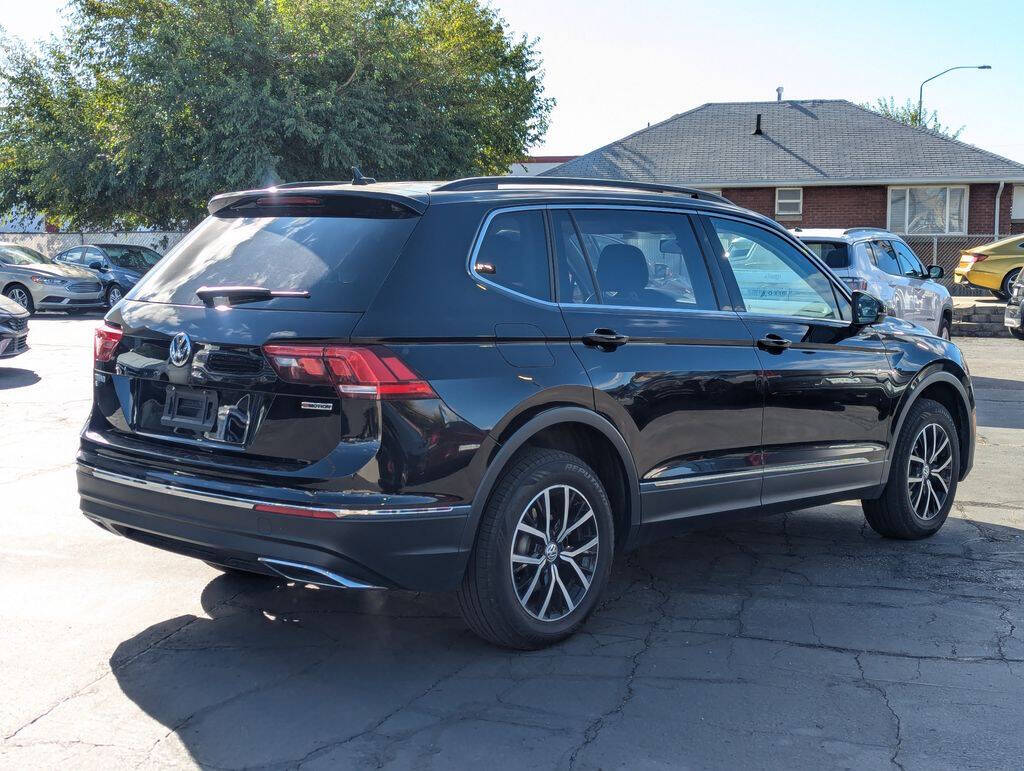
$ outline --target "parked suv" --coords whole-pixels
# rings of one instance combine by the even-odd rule
[[[446,183],[308,184],[223,194],[210,201],[208,218],[182,241],[110,312],[95,338],[94,402],[77,459],[83,513],[110,532],[224,567],[333,587],[456,590],[467,622],[482,637],[505,646],[536,649],[577,630],[602,597],[615,555],[644,541],[731,515],[757,516],[858,497],[870,526],[887,537],[916,539],[940,529],[974,453],[974,394],[959,348],[885,314],[879,299],[848,288],[793,236],[770,220],[701,191],[656,185],[549,178],[477,178]]]
[[[944,276],[941,266],[925,267],[910,247],[898,236],[887,231],[871,228],[853,228],[844,230],[824,229],[794,229],[794,234],[831,268],[851,289],[868,292],[884,301],[891,315],[920,325],[935,335],[949,340],[952,326],[952,300],[947,288],[937,281]]]

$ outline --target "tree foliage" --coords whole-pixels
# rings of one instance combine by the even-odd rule
[[[893,97],[886,98],[879,98],[873,103],[863,103],[862,107],[907,125],[924,128],[952,139],[957,139],[964,129],[963,125],[955,130],[942,124],[939,119],[937,111],[924,110],[919,112],[917,104],[908,98],[903,105],[898,105]]]
[[[533,40],[515,37],[497,14],[479,0],[73,0],[71,21],[62,37],[36,50],[5,40],[0,75],[0,212],[16,205],[43,211],[70,227],[148,224],[168,227],[197,221],[208,198],[216,192],[302,179],[349,179],[351,165],[378,179],[437,179],[475,173],[502,173],[545,133],[552,102],[542,96],[542,73]]]

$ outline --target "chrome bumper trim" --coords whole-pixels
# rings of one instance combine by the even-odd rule
[[[79,462],[78,468],[98,479],[126,486],[160,493],[188,499],[251,510],[257,506],[290,507],[333,514],[337,518],[357,516],[405,515],[440,514],[453,512],[460,507],[448,506],[413,508],[372,509],[340,508],[312,506],[294,502],[253,499],[222,494],[203,492],[167,483],[148,480],[107,471]]]

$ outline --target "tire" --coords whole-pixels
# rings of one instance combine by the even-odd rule
[[[1013,269],[1003,278],[999,292],[994,292],[999,299],[1005,301],[1009,300],[1012,293],[1012,287],[1017,277],[1021,273],[1021,268]]]
[[[1012,336],[1020,340],[1024,340],[1024,327],[1020,327],[1016,328],[1008,328]]]
[[[462,614],[468,626],[480,637],[498,646],[523,650],[538,649],[556,643],[572,635],[595,608],[608,582],[614,551],[614,529],[610,502],[602,483],[592,469],[576,456],[559,450],[527,448],[515,455],[501,476],[482,515],[475,543],[465,575],[457,593]],[[549,539],[544,503],[552,514]],[[568,527],[564,524],[566,495],[569,499]],[[597,545],[585,549],[596,537]]]
[[[18,303],[28,311],[30,315],[34,315],[35,311],[34,305],[31,294],[25,287],[19,284],[13,284],[6,288],[4,293],[8,298]]]
[[[940,325],[938,332],[938,336],[946,340],[951,340],[951,325],[949,319],[944,317]]]
[[[117,284],[113,284],[107,289],[106,297],[107,307],[113,307],[123,296],[123,289]]]
[[[898,438],[885,488],[877,499],[861,501],[865,517],[873,530],[884,537],[902,539],[918,539],[931,536],[941,528],[947,518],[955,497],[960,469],[959,440],[955,425],[947,409],[942,405],[929,399],[922,398],[913,404]],[[924,457],[926,464],[913,460]],[[915,477],[924,479],[915,483]]]

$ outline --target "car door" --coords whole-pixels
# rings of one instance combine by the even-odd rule
[[[593,383],[596,409],[615,424],[631,448],[640,480],[644,523],[688,519],[727,510],[760,509],[761,476],[760,452],[763,399],[758,387],[758,363],[749,331],[725,300],[724,287],[710,275],[690,216],[680,211],[619,207],[549,208],[556,259],[556,288],[572,345]]]
[[[907,245],[895,240],[890,242],[897,254],[907,285],[908,294],[912,297],[913,317],[909,319],[937,335],[941,316],[941,305],[928,274],[920,260]]]
[[[874,239],[867,244],[872,251],[874,263],[883,273],[890,288],[889,311],[895,317],[914,321],[917,314],[914,305],[916,301],[895,251],[890,241],[881,239]]]
[[[754,341],[762,370],[765,405],[763,429],[764,475],[762,502],[769,509],[793,502],[879,484],[888,440],[888,425],[893,404],[890,364],[880,336],[870,327],[853,327],[849,299],[823,268],[784,235],[746,220],[710,216],[704,221],[719,255],[732,300]]]

